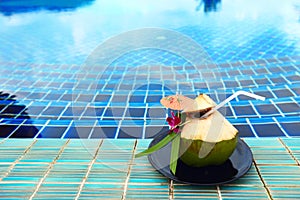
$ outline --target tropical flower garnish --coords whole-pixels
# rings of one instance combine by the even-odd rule
[[[176,133],[180,133],[180,126],[184,124],[181,123],[181,115],[179,112],[177,115],[172,111],[171,113],[172,117],[168,117],[166,120],[170,126],[170,130],[168,135],[159,142],[151,147],[142,152],[135,155],[135,157],[139,157],[147,155],[152,153],[164,147],[165,146],[174,139],[177,137],[175,136],[179,136],[181,135]]]
[[[171,113],[172,117],[168,117],[166,120],[168,123],[170,127],[170,132],[168,133],[176,132],[174,133],[179,133],[180,129],[179,130],[179,125],[181,121],[180,117],[175,115],[173,111],[171,111]]]
[[[188,108],[192,105],[194,105],[194,100],[185,96],[177,94],[162,98],[160,101],[163,106],[169,109],[178,111],[176,114],[172,111],[171,112],[171,116],[166,119],[170,127],[170,130],[168,134],[160,141],[156,144],[141,152],[135,155],[136,158],[139,157],[148,155],[162,148],[168,144],[168,143],[172,142],[171,152],[170,159],[170,169],[174,175],[176,172],[177,162],[179,150],[180,140],[180,133],[183,125],[184,125],[189,122],[185,122],[185,114],[180,113],[179,111],[183,110]]]

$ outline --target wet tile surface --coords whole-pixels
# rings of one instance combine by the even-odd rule
[[[202,199],[279,199],[300,198],[300,186],[299,181],[300,175],[299,160],[300,139],[294,138],[244,138],[246,142],[252,150],[254,159],[252,167],[247,174],[235,181],[220,186],[193,186],[175,182],[163,176],[153,168],[146,157],[134,158],[134,154],[147,148],[151,140],[121,139],[117,140],[57,139],[7,139],[0,141],[0,190],[2,199],[31,198],[35,199],[42,198],[60,198],[85,199],[89,198],[106,199],[143,199],[147,198],[170,199],[188,199],[193,198]]]

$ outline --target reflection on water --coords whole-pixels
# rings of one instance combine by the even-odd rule
[[[13,119],[14,123],[12,123],[9,125],[2,123],[0,125],[0,137],[5,137],[9,136],[15,138],[31,138],[35,136],[39,131],[40,130],[29,122],[30,117],[26,111],[27,110],[25,105],[20,105],[16,99],[15,100],[16,95],[11,95],[7,93],[4,93],[0,91],[0,119],[4,121],[9,121],[7,120]],[[21,126],[20,125],[20,124],[24,124],[25,125]],[[26,119],[26,123],[24,123],[25,121]]]
[[[197,0],[195,1],[199,1],[199,5],[196,7],[196,11],[199,11],[201,8],[203,4],[203,10],[205,13],[210,12],[214,12],[218,11],[218,10],[220,6],[221,0]]]
[[[0,12],[7,16],[13,15],[14,14],[28,12],[40,10],[61,11],[68,11],[73,10],[79,7],[85,6],[90,4],[95,0],[86,0],[56,1],[35,0],[25,0],[27,1],[21,0],[1,0],[0,3]]]
[[[257,57],[273,57],[275,51],[283,55],[288,53],[297,54],[294,50],[300,39],[298,13],[289,1],[259,0],[228,1],[212,0],[179,0],[175,1],[167,0],[165,4],[158,1],[144,0],[142,4],[137,0],[126,1],[122,0],[111,0],[107,1],[95,0],[92,4],[77,9],[71,12],[30,12],[5,16],[0,12],[0,61],[8,61],[30,63],[77,64],[81,65],[94,48],[111,37],[127,31],[148,27],[165,28],[178,31],[199,42],[216,62],[226,62],[230,60],[257,59]],[[258,48],[252,44],[253,40],[258,43],[270,37],[276,39],[270,45],[264,42]],[[218,13],[203,14],[204,10],[215,10],[212,8],[220,8],[221,4],[223,9],[217,9]],[[194,10],[197,5],[201,5],[198,12]],[[0,0],[0,6],[7,2]],[[281,52],[281,48],[289,50]],[[265,47],[271,51],[264,51]],[[277,51],[275,44],[279,46]]]

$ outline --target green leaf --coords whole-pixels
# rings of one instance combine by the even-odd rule
[[[177,162],[179,153],[180,141],[180,134],[178,134],[177,137],[176,136],[172,142],[171,154],[170,159],[170,168],[171,172],[175,175],[177,166]]]
[[[173,132],[169,134],[165,137],[159,142],[151,147],[142,152],[139,153],[135,155],[135,158],[141,157],[152,153],[164,147],[165,146],[174,139],[177,135],[177,133]]]

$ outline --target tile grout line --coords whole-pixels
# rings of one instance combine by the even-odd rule
[[[174,198],[174,181],[170,179],[169,180],[169,200],[173,200]]]
[[[135,140],[132,152],[132,155],[129,165],[126,177],[124,184],[124,188],[123,193],[121,199],[121,200],[125,200],[126,198],[128,186],[128,182],[129,182],[131,171],[135,156],[135,152],[137,147],[138,140]]]
[[[74,117],[69,123],[67,127],[64,131],[61,137],[59,138],[61,139],[65,139],[65,137],[67,133],[70,129],[72,126],[74,122]]]
[[[18,125],[17,126],[4,140],[8,140],[23,124],[24,126],[25,121],[28,121],[25,119]]]
[[[5,176],[6,177],[7,177],[11,171],[20,160],[29,152],[32,147],[37,141],[38,140],[34,140],[24,151],[22,155],[11,164],[8,170],[0,179],[1,182]]]
[[[253,161],[253,162],[257,173],[260,179],[263,184],[263,186],[267,193],[267,197],[268,196],[270,200],[273,200],[271,193],[268,187],[267,186],[267,185],[262,176],[260,172],[256,162],[254,158]]]
[[[245,118],[246,122],[249,126],[251,130],[255,137],[255,138],[259,138],[259,137],[256,132],[254,128],[249,119],[250,118]]]
[[[38,133],[36,133],[34,137],[32,138],[37,139],[38,136],[41,135],[42,131],[47,127],[50,122],[50,120],[49,118],[46,122],[45,124],[44,122],[44,124],[40,130],[39,129]]]
[[[32,200],[37,193],[42,184],[50,172],[53,167],[53,166],[61,155],[68,144],[69,144],[70,140],[69,138],[66,142],[61,148],[57,155],[54,159],[49,165],[47,170],[44,175],[38,183],[34,191],[30,197],[29,196],[29,200]]]
[[[222,196],[220,186],[218,184],[216,187],[218,195],[219,200],[222,200]]]
[[[248,101],[251,106],[256,114],[259,118],[263,118],[262,117],[259,112],[258,112],[256,108],[252,102],[253,101]]]
[[[92,134],[95,129],[95,128],[97,125],[98,123],[96,119],[95,121],[92,128],[91,129],[89,135],[87,139],[91,139]]]
[[[295,163],[296,162],[298,166],[300,166],[300,162],[298,160],[293,154],[289,147],[285,144],[281,138],[278,138],[279,141],[285,148],[293,159],[294,161],[295,159]]]
[[[294,97],[295,97],[299,96],[292,90],[291,89],[286,83],[284,86],[288,91],[292,93]]]
[[[272,104],[277,110],[281,116],[281,117],[285,117],[284,112],[283,114],[280,108],[279,108],[275,102],[271,99],[270,100],[270,101]]]
[[[60,120],[62,117],[65,111],[71,106],[71,102],[68,102],[66,106],[65,104],[65,107],[61,112],[58,117],[57,120]]]
[[[19,112],[13,119],[16,119],[21,116],[21,115],[24,111],[28,110],[28,106],[29,108],[33,103],[33,101],[31,102],[27,105],[26,105],[24,109]]]
[[[80,196],[81,192],[82,191],[85,184],[92,168],[92,167],[96,161],[98,153],[99,153],[100,148],[103,143],[103,139],[102,139],[99,144],[95,153],[92,160],[89,165],[86,173],[79,187],[78,192],[76,195],[77,196],[73,199],[77,200]]]
[[[146,132],[147,118],[148,108],[148,104],[146,104],[145,109],[144,116],[143,117],[144,125],[143,130],[142,139],[145,139]]]
[[[278,121],[275,117],[272,117],[273,120],[277,125],[283,133],[287,138],[291,138],[285,130]]]

